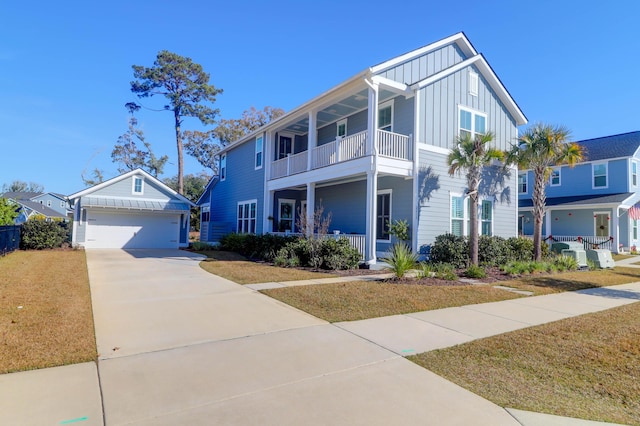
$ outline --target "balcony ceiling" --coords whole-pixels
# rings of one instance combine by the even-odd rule
[[[318,112],[317,117],[317,129],[326,125],[337,121],[362,110],[366,109],[368,105],[368,88],[347,97],[336,103],[330,105]],[[306,116],[299,120],[288,125],[285,129],[280,129],[292,133],[301,135],[308,133],[308,117]],[[379,102],[383,102],[395,96],[393,92],[387,90],[381,89],[379,93]]]

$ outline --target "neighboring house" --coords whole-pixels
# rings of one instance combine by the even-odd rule
[[[15,220],[15,224],[21,224],[25,222],[31,217],[38,215],[43,216],[47,219],[56,220],[66,220],[70,217],[69,214],[70,210],[66,207],[68,204],[63,195],[51,193],[23,192],[7,192],[0,195],[0,197],[9,199],[20,205],[20,210],[19,215]]]
[[[617,253],[621,247],[627,248],[640,245],[638,230],[640,191],[639,169],[640,159],[640,131],[627,133],[575,142],[583,148],[584,160],[573,168],[566,166],[555,167],[546,188],[546,212],[543,224],[543,238],[551,238],[549,242],[556,240],[581,240],[586,247],[608,248]],[[533,181],[533,172],[524,170],[518,173],[519,221],[519,233],[526,235],[533,235],[532,199]]]
[[[87,248],[175,248],[188,246],[188,240],[190,209],[194,204],[151,175],[139,168],[69,196],[68,199],[74,204],[73,244]]]
[[[372,263],[392,245],[388,222],[406,219],[410,226],[412,249],[418,252],[426,249],[438,235],[446,233],[468,234],[468,204],[466,194],[466,176],[448,176],[447,156],[460,133],[480,134],[490,131],[495,133],[494,146],[506,150],[517,137],[517,126],[526,124],[526,118],[482,55],[477,52],[463,33],[459,33],[369,68],[221,150],[219,173],[199,202],[208,221],[203,220],[202,235],[209,242],[217,241],[223,230],[241,233],[299,232],[300,215],[306,215],[309,221],[319,206],[332,214],[330,232],[340,232],[362,251],[367,262]],[[499,167],[487,171],[481,197],[482,229],[485,233],[507,237],[517,235],[516,179],[499,173]]]

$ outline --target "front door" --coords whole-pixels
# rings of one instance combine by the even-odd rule
[[[279,200],[279,223],[278,232],[293,232],[294,228],[295,208],[295,200]]]
[[[609,227],[609,223],[610,219],[608,212],[595,212],[594,216],[595,232],[595,236],[600,237],[610,237]]]

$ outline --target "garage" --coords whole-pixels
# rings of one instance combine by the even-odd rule
[[[118,248],[125,249],[174,249],[189,246],[190,209],[194,206],[192,202],[145,171],[136,169],[71,195],[67,197],[74,207],[73,237],[72,242],[74,246],[96,249]]]
[[[170,214],[128,213],[96,212],[89,210],[87,214],[87,231],[85,248],[178,248],[180,216]]]

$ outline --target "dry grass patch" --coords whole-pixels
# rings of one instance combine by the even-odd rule
[[[637,340],[640,335],[640,302],[618,308],[564,320],[472,342],[454,347],[413,356],[409,359],[442,376],[501,406],[571,417],[626,424],[640,424],[640,345]]]
[[[458,285],[438,286],[399,284],[388,282],[355,281],[353,282],[281,288],[262,291],[267,295],[330,322],[349,321],[458,306],[518,298],[520,295],[497,289],[487,285]]]
[[[84,251],[18,251],[0,259],[0,373],[4,373],[63,365],[95,360],[97,356],[88,277]]]
[[[335,277],[335,275],[319,272],[311,272],[303,270],[276,267],[265,264],[247,260],[245,257],[233,252],[213,250],[200,252],[208,257],[199,264],[206,271],[230,280],[239,284],[250,284],[270,282],[280,282]]]

